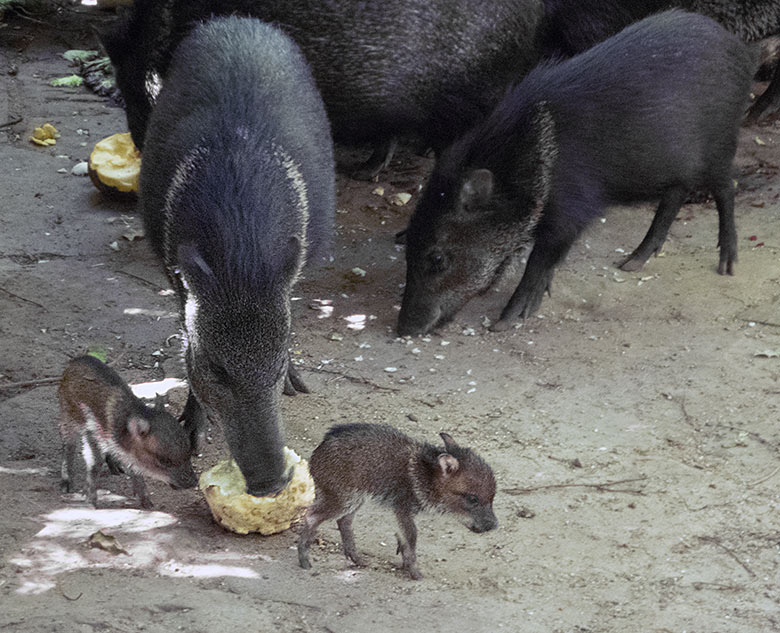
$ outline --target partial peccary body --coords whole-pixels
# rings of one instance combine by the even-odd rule
[[[720,257],[718,272],[732,274],[738,252],[733,210],[734,190],[730,172],[737,141],[739,123],[757,61],[744,43],[707,17],[672,10],[645,19],[582,54],[564,62],[539,66],[508,93],[489,118],[447,149],[439,159],[409,225],[407,236],[407,278],[398,327],[399,335],[423,333],[446,322],[472,297],[487,290],[529,245],[533,244],[522,279],[493,329],[501,329],[536,312],[555,271],[584,227],[610,204],[661,199],[647,237],[621,265],[624,270],[639,270],[651,254],[659,252],[669,229],[689,191],[698,187],[712,192],[718,209]]]
[[[414,580],[422,577],[416,565],[416,528],[413,517],[423,509],[455,513],[466,519],[468,528],[477,533],[493,530],[499,524],[491,508],[497,485],[490,466],[469,449],[458,446],[448,434],[441,433],[445,447],[418,442],[387,425],[349,424],[332,427],[311,456],[309,467],[315,483],[316,495],[315,502],[307,511],[298,546],[299,562],[302,568],[310,568],[308,549],[320,523],[336,518],[345,554],[355,565],[363,566],[364,562],[357,552],[352,527],[354,515],[367,498],[394,509],[402,534],[397,536],[404,569]]]
[[[160,84],[166,81],[171,56],[179,41],[196,23],[216,15],[233,14],[251,16],[277,26],[296,41],[310,65],[330,117],[335,140],[347,143],[371,142],[386,149],[394,136],[415,136],[433,147],[444,147],[496,104],[509,80],[527,72],[538,60],[535,39],[543,11],[541,0],[484,0],[477,5],[469,0],[336,0],[328,2],[317,0],[136,0],[127,17],[102,38],[115,69],[117,81],[125,100],[129,128],[138,147],[143,148],[145,128]],[[385,150],[376,150],[372,167],[378,170],[387,159]],[[250,52],[255,56],[263,55],[261,49]]]
[[[716,20],[725,28],[747,42],[754,42],[780,33],[780,0],[745,0],[737,2],[733,0],[544,0],[545,14],[540,31],[541,54],[550,57],[572,56],[584,51],[618,32],[633,22],[665,9],[678,8],[699,13]],[[750,108],[749,119],[756,120],[762,113],[776,111],[780,106],[780,67],[775,67],[774,75],[769,86]]]
[[[335,206],[335,189],[332,147],[326,115],[305,60],[293,42],[278,29],[250,18],[218,18],[199,26],[179,44],[149,123],[140,177],[140,199],[147,237],[160,257],[179,300],[187,370],[191,392],[183,417],[195,444],[204,413],[224,430],[228,446],[246,480],[248,493],[263,496],[282,489],[291,475],[285,472],[279,398],[283,391],[305,390],[287,357],[291,323],[290,293],[306,260],[317,261],[327,252]]]
[[[99,360],[91,356],[83,356],[71,360],[65,370],[58,391],[60,414],[59,429],[63,444],[61,491],[71,492],[75,456],[79,443],[86,466],[87,499],[97,508],[96,477],[105,458],[115,472],[119,467],[131,476],[134,491],[145,509],[152,506],[143,478],[146,475],[165,482],[176,488],[191,488],[197,481],[190,462],[191,451],[187,435],[174,417],[163,410],[149,407],[136,397],[118,374]]]

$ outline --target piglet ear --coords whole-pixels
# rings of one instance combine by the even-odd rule
[[[448,433],[442,432],[440,436],[444,442],[446,448],[448,452],[452,453],[454,448],[458,448],[458,446],[452,437]]]
[[[453,456],[447,453],[441,453],[438,458],[438,463],[442,476],[446,478],[455,474],[459,468],[459,461]]]
[[[131,417],[128,422],[128,429],[133,437],[142,437],[148,434],[150,430],[150,425],[149,421],[143,418],[135,417]]]

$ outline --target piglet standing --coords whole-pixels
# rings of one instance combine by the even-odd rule
[[[83,356],[71,360],[65,370],[58,391],[60,410],[60,433],[63,444],[62,475],[60,487],[63,492],[70,492],[74,461],[79,439],[86,467],[87,499],[97,508],[96,479],[104,457],[114,471],[118,467],[131,475],[134,491],[144,508],[153,507],[142,476],[147,475],[170,484],[174,488],[189,488],[195,486],[197,480],[190,461],[191,452],[188,437],[176,418],[163,410],[149,407],[136,397],[118,374],[95,357]]]
[[[402,554],[403,566],[413,580],[423,578],[416,564],[416,528],[413,516],[425,509],[458,514],[465,518],[468,528],[477,533],[493,530],[499,524],[491,506],[497,487],[491,467],[470,449],[461,447],[446,433],[440,433],[445,447],[415,441],[389,425],[347,424],[331,428],[311,456],[309,467],[316,487],[316,501],[307,511],[298,546],[299,562],[302,568],[310,568],[308,549],[320,524],[329,519],[336,519],[346,556],[357,566],[366,564],[356,551],[352,525],[354,515],[367,498],[394,509],[402,534],[397,536],[398,550]]]

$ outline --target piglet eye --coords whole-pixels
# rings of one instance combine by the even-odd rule
[[[479,500],[477,496],[472,494],[465,494],[464,493],[463,498],[466,504],[470,506],[475,506],[479,504]]]

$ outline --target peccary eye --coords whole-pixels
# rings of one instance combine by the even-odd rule
[[[427,262],[430,272],[434,274],[444,272],[446,269],[448,264],[446,256],[440,251],[436,250],[429,253],[427,257]]]

